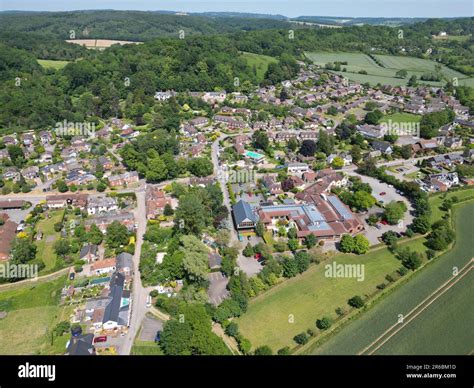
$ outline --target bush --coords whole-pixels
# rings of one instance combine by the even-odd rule
[[[359,296],[354,296],[348,300],[348,304],[352,307],[356,308],[360,308],[364,306],[365,303],[364,303],[363,299]]]
[[[403,277],[404,276],[408,273],[408,269],[405,267],[401,267],[396,271],[400,274],[399,275]]]
[[[149,294],[152,298],[156,298],[159,294],[157,290],[152,290]]]
[[[284,347],[278,350],[277,353],[279,355],[290,355],[291,353],[290,349],[287,345],[286,347]]]
[[[308,337],[307,333],[303,332],[297,335],[293,338],[296,343],[300,345],[304,345],[305,344],[309,341],[309,337]]]
[[[239,333],[239,331],[237,323],[234,322],[230,322],[226,328],[225,330],[225,334],[229,336],[236,337]]]
[[[331,319],[327,317],[323,317],[322,319],[318,319],[316,322],[316,327],[321,330],[326,330],[330,328],[332,324],[332,320]]]
[[[55,232],[59,233],[62,230],[63,226],[61,222],[56,223],[54,224],[54,228]]]
[[[273,353],[270,347],[269,347],[265,345],[263,346],[261,346],[255,349],[254,354],[255,355],[262,355],[266,356],[274,354]]]

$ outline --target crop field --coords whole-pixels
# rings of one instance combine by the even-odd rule
[[[471,319],[474,315],[474,305],[471,300],[474,290],[474,271],[471,270],[467,275],[460,279],[450,288],[417,316],[391,337],[378,349],[373,353],[377,355],[396,354],[413,355],[424,354],[468,354],[474,350],[474,339],[470,325]]]
[[[472,299],[472,270],[461,279],[454,279],[456,283],[430,305],[422,303],[430,296],[434,294],[440,286],[453,279],[453,267],[462,268],[474,257],[474,248],[472,244],[472,231],[474,227],[474,202],[469,202],[455,206],[456,242],[453,248],[439,257],[416,274],[405,284],[401,285],[379,301],[370,309],[351,322],[338,333],[322,344],[308,347],[307,353],[328,355],[341,354],[358,354],[372,344],[398,321],[400,314],[408,317],[408,313],[421,303],[426,308],[385,343],[375,350],[375,354],[466,354],[472,351],[474,347],[470,318],[473,314]],[[409,242],[411,248],[417,250],[421,248],[418,243]]]
[[[419,79],[422,74],[434,72],[437,63],[433,61],[421,58],[386,55],[373,55],[382,65],[382,67],[366,54],[360,53],[334,52],[313,52],[304,54],[316,64],[323,67],[328,63],[341,62],[347,62],[347,65],[340,65],[346,71],[336,71],[334,72],[349,79],[361,83],[368,83],[372,85],[379,84],[386,84],[396,86],[406,85],[410,77],[414,75]],[[460,85],[474,85],[474,79],[463,74],[444,65],[440,65],[441,67],[440,71],[445,78],[452,79],[456,77]],[[406,78],[397,78],[396,73],[400,70],[406,70],[408,74]],[[445,82],[427,81],[418,81],[422,83],[437,86]],[[364,71],[368,74],[360,74],[359,71]]]
[[[102,50],[110,47],[115,44],[121,45],[130,44],[140,44],[143,42],[129,41],[116,40],[100,39],[72,39],[70,40],[66,40],[66,42],[80,45],[84,46],[88,49],[95,49]]]
[[[64,353],[68,335],[56,338],[52,345],[50,332],[58,322],[68,319],[67,310],[59,306],[60,292],[66,281],[65,276],[53,281],[36,285],[34,282],[6,291],[0,292],[0,311],[6,312],[7,316],[0,320],[0,354],[53,354]]]

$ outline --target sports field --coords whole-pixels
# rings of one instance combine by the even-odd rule
[[[345,71],[335,72],[350,79],[357,82],[364,83],[368,82],[373,85],[378,83],[391,85],[395,86],[406,85],[410,77],[414,75],[419,79],[422,74],[427,73],[434,72],[437,64],[433,61],[420,58],[402,56],[382,55],[373,55],[381,65],[380,65],[367,55],[363,53],[331,52],[313,52],[304,54],[316,64],[323,67],[328,63],[341,62],[347,62],[347,65],[340,65]],[[441,65],[440,72],[444,77],[451,80],[456,77],[460,85],[472,85],[474,79],[467,76],[444,65]],[[397,78],[396,73],[400,70],[406,70],[408,74],[406,78]],[[421,81],[423,83],[438,86],[445,82]],[[359,71],[364,71],[368,74],[360,74]]]
[[[474,202],[469,202],[455,207],[456,241],[453,249],[439,257],[406,283],[400,286],[369,309],[320,346],[316,344],[306,350],[309,354],[358,354],[362,352],[378,354],[466,354],[474,350],[474,338],[471,325],[473,310],[472,305],[472,270],[462,278],[457,279],[454,285],[428,305],[429,301],[436,295],[440,286],[453,279],[453,266],[462,270],[474,255],[474,248],[472,241],[474,226]],[[401,313],[406,323],[413,316],[415,318],[379,347],[382,342],[379,338],[398,322]],[[426,307],[416,316],[417,308]]]

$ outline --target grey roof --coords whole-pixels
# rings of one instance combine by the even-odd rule
[[[93,334],[87,334],[74,337],[72,336],[67,348],[66,355],[94,355],[95,353],[93,344],[92,344],[94,336]]]
[[[116,272],[112,277],[110,284],[110,294],[111,299],[110,303],[106,306],[102,322],[105,323],[109,321],[116,322],[120,322],[119,315],[121,311],[122,303],[122,297],[125,279],[124,275],[120,273]]]
[[[97,255],[97,249],[98,249],[97,245],[92,244],[88,244],[90,245],[83,246],[80,251],[80,257],[81,259],[90,253],[91,254],[93,255]]]
[[[254,222],[257,222],[257,218],[253,211],[252,210],[251,206],[246,201],[240,200],[240,201],[236,203],[233,207],[233,211],[234,219],[237,225],[244,221],[244,220],[248,219]]]
[[[116,256],[116,262],[117,270],[120,270],[126,268],[133,268],[133,257],[130,253],[124,252],[123,252]]]
[[[378,150],[384,152],[391,147],[391,144],[388,142],[375,140],[371,142],[371,146],[376,150]]]

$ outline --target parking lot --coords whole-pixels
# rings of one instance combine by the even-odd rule
[[[143,341],[154,341],[156,336],[157,331],[163,331],[163,322],[156,318],[148,315],[143,318],[142,326],[139,337]]]
[[[374,207],[365,215],[360,217],[361,221],[363,221],[366,229],[365,235],[372,246],[381,242],[378,239],[382,234],[390,230],[399,233],[404,232],[407,226],[411,224],[413,220],[413,216],[411,213],[413,209],[410,202],[403,196],[397,193],[395,188],[388,185],[388,184],[381,182],[374,178],[361,175],[354,173],[349,174],[360,177],[364,183],[369,183],[373,190],[372,193],[375,199],[385,205],[393,201],[402,201],[406,204],[408,209],[402,222],[396,225],[384,225],[379,223],[379,228],[373,227],[366,224],[365,219],[371,214],[383,213],[383,208]],[[383,195],[379,195],[382,193],[386,193]]]
[[[216,306],[222,302],[229,295],[229,291],[226,288],[229,279],[220,272],[213,272],[208,274],[208,278],[210,283],[209,285],[208,292],[209,302]]]

